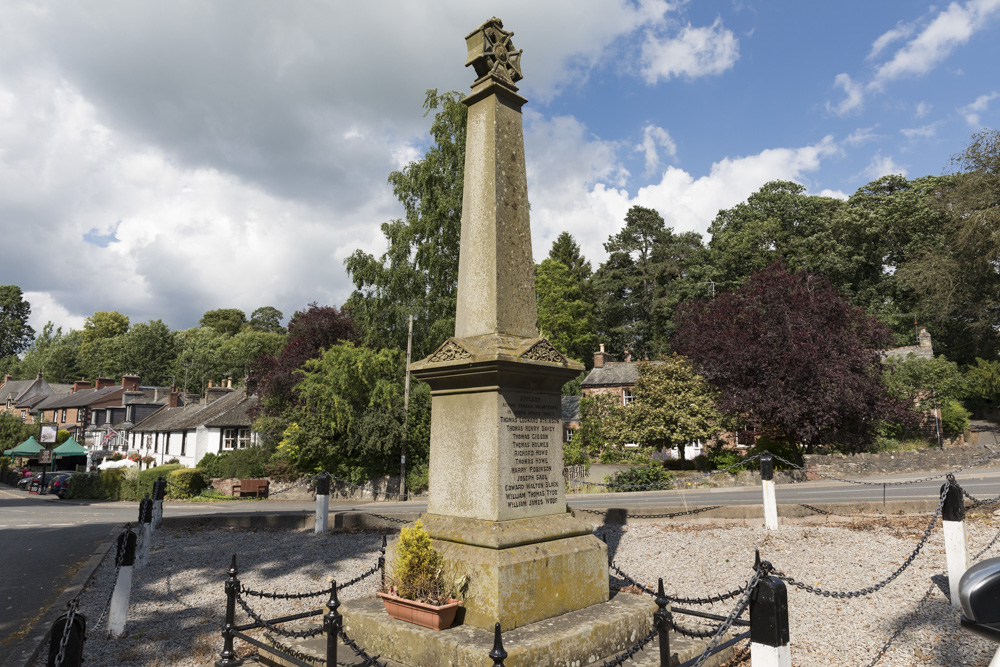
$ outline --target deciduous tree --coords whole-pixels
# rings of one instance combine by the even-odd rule
[[[674,339],[675,350],[691,358],[697,371],[719,391],[718,406],[722,412],[740,418],[762,430],[770,438],[796,447],[800,453],[823,443],[835,443],[844,449],[861,450],[870,444],[882,422],[910,422],[912,414],[904,403],[891,396],[882,380],[881,351],[893,344],[890,330],[838,295],[825,279],[801,271],[791,274],[776,262],[750,278],[738,289],[718,294],[714,300],[690,301],[681,308],[679,329]]]
[[[234,308],[224,308],[205,312],[199,322],[202,327],[212,327],[221,334],[228,335],[234,335],[240,331],[243,326],[247,321],[245,313],[242,310]]]
[[[685,444],[698,440],[706,440],[718,431],[720,418],[714,403],[714,390],[702,377],[696,374],[689,360],[675,354],[656,362],[639,362],[638,367],[639,375],[633,390],[633,401],[617,412],[616,419],[621,438],[658,451],[678,447],[680,459],[684,458]]]
[[[29,347],[34,337],[35,332],[28,322],[31,310],[30,304],[24,300],[21,289],[15,285],[1,285],[0,290],[0,358],[18,354]]]
[[[405,217],[384,223],[381,228],[389,247],[380,258],[358,250],[344,262],[356,288],[345,306],[360,326],[366,345],[406,349],[408,316],[414,314],[414,355],[419,358],[428,354],[454,333],[465,152],[466,108],[457,92],[438,94],[436,90],[428,90],[424,104],[426,113],[437,110],[431,128],[433,143],[422,159],[390,174],[388,179],[394,194],[404,207]]]

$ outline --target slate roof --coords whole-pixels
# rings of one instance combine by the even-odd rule
[[[39,403],[36,407],[43,410],[85,407],[113,396],[116,392],[123,392],[123,387],[115,385],[97,389],[83,389],[67,395],[53,395]]]
[[[52,387],[60,387],[64,385],[49,385],[42,377],[31,380],[9,381],[0,386],[0,403],[5,404],[9,396],[14,406],[21,408],[33,408],[44,400],[57,393]]]
[[[0,402],[6,403],[8,397],[15,403],[17,398],[35,382],[35,380],[12,380],[0,385]]]
[[[248,410],[257,404],[257,395],[246,396],[243,391],[238,390],[230,392],[207,405],[195,404],[174,408],[163,408],[132,427],[132,432],[159,432],[195,429],[203,425],[211,427],[226,426],[249,426],[250,420],[247,414]]]
[[[582,382],[582,387],[611,386],[634,385],[638,377],[638,362],[605,362],[604,366],[600,368],[595,367]]]
[[[581,396],[562,396],[562,421],[567,422],[577,421],[578,422],[582,420],[582,415],[580,409],[580,404]]]

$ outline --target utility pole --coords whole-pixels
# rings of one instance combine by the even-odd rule
[[[405,379],[404,394],[404,438],[402,444],[402,451],[400,463],[400,496],[405,502],[406,498],[405,473],[406,475],[406,439],[408,435],[408,408],[410,388],[410,368],[412,349],[413,323],[413,315],[409,315],[408,330],[408,336]]]

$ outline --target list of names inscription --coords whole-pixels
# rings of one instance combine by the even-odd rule
[[[521,392],[504,392],[506,403],[500,414],[502,438],[510,449],[510,473],[504,485],[502,498],[508,509],[525,508],[530,515],[535,510],[560,503],[562,492],[561,409],[559,396]]]

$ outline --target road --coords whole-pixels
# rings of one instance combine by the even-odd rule
[[[137,520],[137,503],[118,503],[91,501],[61,501],[54,497],[31,495],[0,485],[0,664],[4,660],[26,631],[43,612],[49,608],[80,567],[102,542],[111,538],[124,522]],[[864,478],[875,486],[826,481],[779,485],[776,491],[778,504],[802,504],[878,502],[900,500],[936,500],[943,478],[901,486],[889,484],[920,479],[927,474]],[[756,505],[762,503],[760,487],[744,487],[603,494],[570,494],[567,498],[570,508],[587,509],[619,508],[651,512],[666,507],[702,507],[712,505]],[[314,502],[268,501],[217,503],[168,503],[165,512],[169,517],[229,513],[313,513]],[[1000,468],[980,468],[956,475],[960,485],[977,498],[990,498],[1000,495]],[[367,503],[331,501],[331,512],[352,510],[388,513],[399,511],[418,513],[427,509],[424,501]]]

